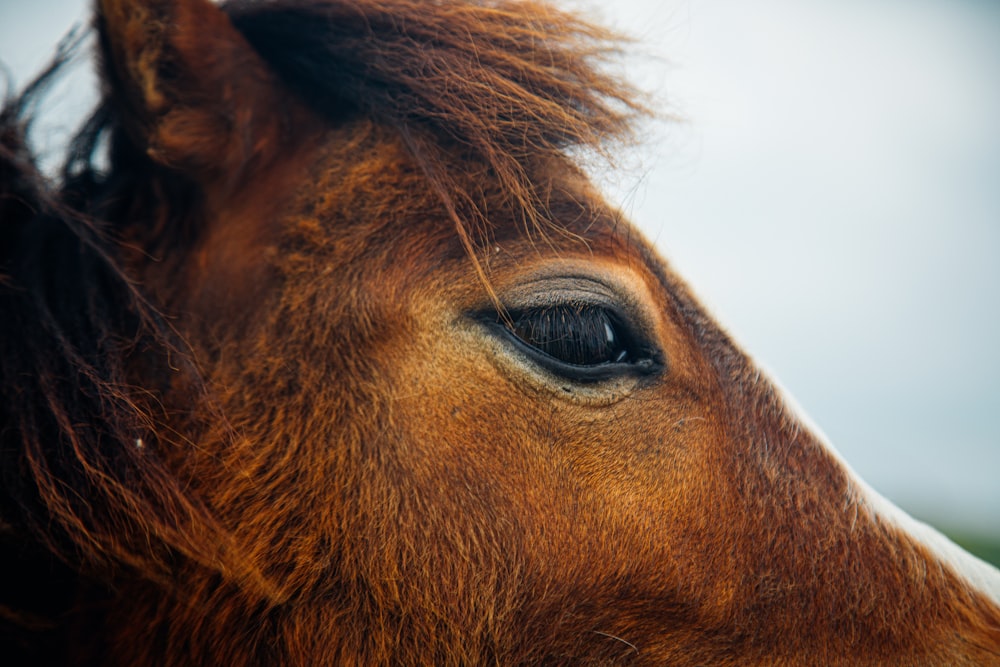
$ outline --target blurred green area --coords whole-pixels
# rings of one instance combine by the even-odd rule
[[[959,531],[951,531],[945,530],[944,532],[956,543],[971,553],[988,562],[1000,568],[1000,535],[988,537],[987,536],[964,533]]]

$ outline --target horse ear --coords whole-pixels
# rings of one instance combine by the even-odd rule
[[[232,24],[224,12],[208,0],[98,0],[97,21],[108,93],[131,141],[157,163],[180,171],[195,172],[200,179],[222,176],[235,179],[246,163],[280,147],[280,115],[275,100],[283,99],[268,68]]]

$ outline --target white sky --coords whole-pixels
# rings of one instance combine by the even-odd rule
[[[973,530],[1000,533],[1000,148],[1000,4],[986,0],[622,0],[597,6],[597,13],[638,38],[643,57],[628,61],[628,74],[659,95],[685,122],[658,126],[637,156],[642,166],[614,176],[611,199],[621,203],[752,354],[776,374],[870,484],[916,516]],[[0,1],[0,57],[22,82],[42,63],[61,34],[83,12],[81,0]],[[61,113],[72,118],[83,105],[75,94],[57,93]],[[59,118],[54,125],[71,128],[73,121]]]
[[[774,371],[860,474],[894,501],[921,517],[1000,534],[1000,133],[1000,3],[953,0],[675,0],[665,3],[628,3],[620,22],[669,62],[639,67],[642,75],[689,121],[667,129],[636,189],[627,209],[753,355]]]

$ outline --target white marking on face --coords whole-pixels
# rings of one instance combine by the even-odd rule
[[[1000,570],[964,550],[934,528],[913,518],[869,486],[852,468],[794,399],[774,377],[772,373],[761,371],[772,383],[788,409],[845,470],[856,498],[867,504],[873,513],[889,524],[897,528],[925,547],[939,562],[948,567],[972,589],[982,594],[1000,608]]]

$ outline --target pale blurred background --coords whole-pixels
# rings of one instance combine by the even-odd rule
[[[584,6],[638,39],[626,73],[664,101],[663,109],[683,120],[653,127],[628,168],[607,179],[612,195],[657,244],[732,332],[788,388],[856,470],[885,495],[911,513],[988,550],[1000,542],[1000,2],[990,0],[631,0]],[[0,1],[0,57],[21,84],[44,62],[61,35],[86,13],[83,0]],[[55,151],[92,99],[80,94],[94,86],[84,66],[53,94],[54,111],[38,129],[38,147]]]

